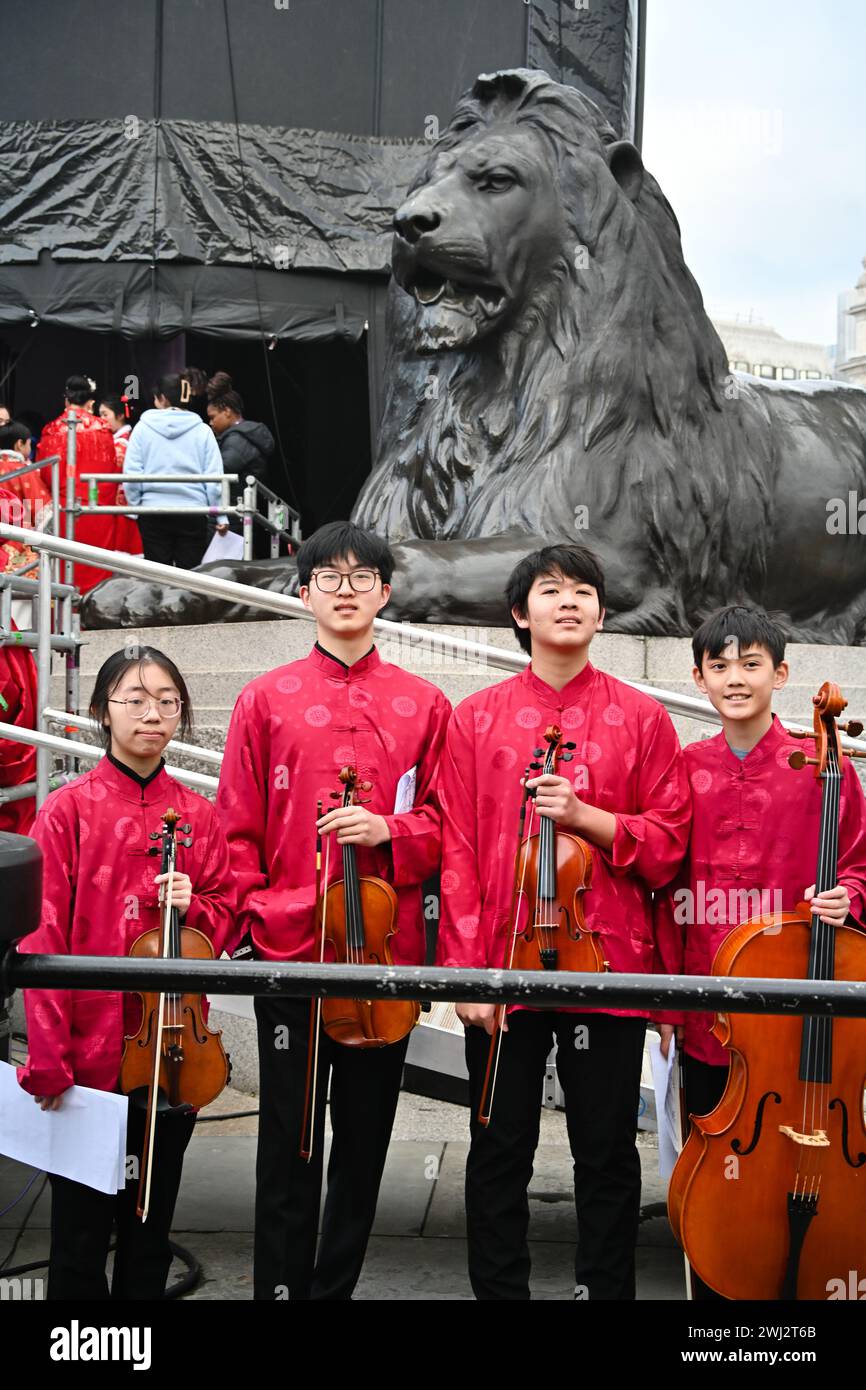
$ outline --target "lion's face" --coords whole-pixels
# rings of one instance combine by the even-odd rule
[[[560,201],[546,148],[535,132],[525,126],[505,123],[472,134],[456,148],[438,153],[422,178],[396,213],[392,265],[396,282],[416,300],[415,349],[422,354],[465,348],[501,327],[531,300],[534,287],[545,280],[566,239]]]

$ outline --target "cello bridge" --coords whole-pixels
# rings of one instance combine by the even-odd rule
[[[806,1134],[798,1132],[788,1125],[779,1125],[780,1132],[788,1137],[795,1143],[809,1147],[830,1147],[830,1142],[825,1131],[817,1130],[810,1134]]]

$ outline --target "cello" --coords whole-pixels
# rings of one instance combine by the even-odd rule
[[[369,875],[359,876],[355,844],[341,844],[343,877],[330,882],[330,839],[322,885],[322,837],[317,831],[316,852],[316,918],[319,925],[320,962],[350,964],[393,965],[389,941],[394,934],[398,903],[395,889],[382,879]],[[311,1001],[310,1029],[300,1157],[310,1162],[312,1154],[321,1027],[338,1044],[358,1048],[377,1048],[401,1041],[414,1028],[420,1016],[420,1003],[409,1000],[327,998]],[[345,765],[339,774],[343,792],[332,792],[330,797],[344,807],[362,803],[357,793],[372,790],[371,782],[360,782],[355,768]],[[322,817],[321,802],[317,807],[317,821]]]
[[[692,1128],[671,1177],[668,1199],[670,1224],[693,1269],[712,1290],[730,1300],[825,1300],[850,1272],[862,1269],[866,1240],[866,1130],[862,1108],[866,1075],[866,1020],[831,1016],[771,1017],[718,1013],[713,1030],[732,1058],[726,1088],[718,1107],[708,1116],[692,1116]],[[838,981],[866,979],[866,934],[851,927],[828,925],[803,901],[792,911],[760,916],[735,926],[719,947],[713,963],[713,975]],[[823,785],[815,894],[836,886],[843,753],[838,728],[857,735],[862,725],[835,723],[846,704],[837,685],[827,682],[813,699],[816,758],[795,749],[788,758],[793,769],[814,765]]]
[[[543,735],[548,748],[532,750],[535,759],[543,757],[543,763],[531,762],[526,770],[519,819],[511,909],[502,968],[529,971],[557,969],[599,973],[609,968],[597,933],[586,928],[583,899],[592,879],[592,852],[587,842],[570,832],[559,831],[550,816],[538,815],[538,831],[532,832],[534,802],[526,825],[527,804],[534,796],[525,785],[530,773],[555,774],[559,763],[572,761],[575,743],[563,743],[561,728],[552,724]],[[502,1043],[506,1005],[497,1006],[477,1118],[480,1125],[489,1126]]]
[[[211,1103],[222,1091],[229,1080],[229,1061],[221,1042],[221,1033],[209,1029],[202,1016],[202,995],[169,993],[141,993],[142,1017],[138,1033],[125,1037],[120,1076],[120,1090],[147,1112],[136,1212],[143,1223],[148,1215],[153,1167],[156,1114],[171,1111],[183,1114]],[[199,930],[180,925],[178,911],[172,904],[172,878],[160,885],[161,925],[138,936],[129,951],[130,957],[214,959],[211,941]],[[161,874],[172,874],[176,867],[178,814],[170,807],[163,815]],[[183,825],[180,845],[191,847],[190,825]],[[150,839],[160,839],[160,832],[151,832]],[[156,846],[147,852],[160,854]]]

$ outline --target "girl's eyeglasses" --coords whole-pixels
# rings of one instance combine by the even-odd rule
[[[179,717],[183,702],[178,697],[163,697],[158,700],[131,697],[123,700],[110,699],[107,703],[114,703],[126,706],[128,715],[134,719],[139,719],[144,717],[151,707],[155,706],[160,716],[167,719]]]

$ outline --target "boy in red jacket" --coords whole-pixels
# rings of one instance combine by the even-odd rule
[[[383,540],[348,523],[336,522],[320,529],[302,545],[297,556],[301,598],[316,617],[318,639],[308,656],[252,681],[240,695],[231,720],[217,800],[239,885],[238,924],[259,960],[319,960],[316,915],[316,806],[326,808],[317,828],[326,839],[322,857],[329,881],[342,877],[340,846],[356,845],[358,873],[384,879],[396,889],[399,910],[390,946],[395,964],[422,964],[426,950],[420,885],[439,867],[440,820],[430,792],[450,706],[443,694],[430,683],[382,660],[373,642],[373,620],[388,601],[394,559]],[[255,1232],[254,1296],[258,1299],[349,1299],[360,1275],[394,1118],[408,1039],[378,1048],[352,1048],[320,1033],[316,1126],[310,1163],[300,1158],[309,1036],[310,1003],[286,997],[258,997],[255,1004],[259,1035],[260,1105]],[[350,764],[371,787],[362,805],[329,810],[342,766]],[[316,1254],[328,1071],[333,1138],[320,1246]]]
[[[510,916],[521,777],[548,725],[557,725],[576,747],[567,775],[534,776],[535,812],[590,843],[593,879],[584,902],[586,927],[599,932],[604,955],[614,971],[650,972],[656,963],[649,895],[674,875],[687,844],[690,804],[683,760],[671,721],[660,703],[591,666],[588,649],[604,618],[604,577],[596,557],[580,547],[556,544],[527,556],[509,577],[507,597],[515,633],[532,660],[526,671],[463,700],[449,724],[438,782],[443,821],[442,915],[438,955],[445,966],[503,967]],[[578,1298],[627,1299],[635,1297],[635,1248],[640,1202],[640,1165],[635,1143],[646,1014],[511,1008],[503,1038],[490,1125],[479,1126],[477,1113],[496,1010],[494,1005],[458,1005],[464,1030],[472,1109],[466,1192],[469,1271],[478,1299],[529,1298],[528,1188],[538,1136],[545,1061],[555,1039],[574,1165],[579,1237],[575,1266]]]
[[[693,637],[694,681],[721,716],[721,732],[684,748],[694,804],[689,853],[676,880],[656,899],[656,928],[665,971],[710,976],[717,948],[739,922],[774,911],[791,910],[802,900],[811,901],[814,911],[827,923],[866,926],[866,800],[853,763],[846,758],[841,792],[838,885],[814,898],[822,788],[810,770],[796,771],[789,766],[789,753],[798,750],[814,756],[814,745],[792,738],[772,711],[772,697],[788,680],[784,634],[760,608],[732,605],[713,614]],[[711,1013],[688,1013],[677,1031],[683,1044],[687,1112],[702,1115],[714,1110],[724,1092],[729,1066],[728,1053],[711,1033],[716,1017]],[[665,1052],[674,1026],[670,1021],[661,1027]]]

